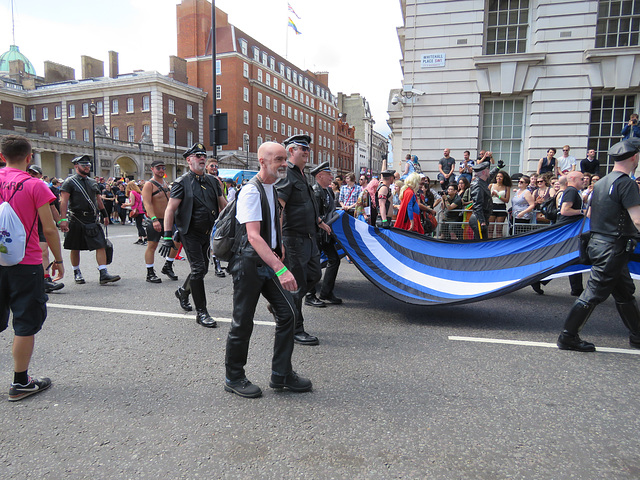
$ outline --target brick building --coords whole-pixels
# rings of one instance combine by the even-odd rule
[[[345,174],[351,172],[355,172],[354,159],[356,148],[355,131],[355,127],[350,125],[344,118],[344,115],[338,119],[337,126],[337,162],[335,166],[337,174]]]
[[[45,61],[45,76],[38,77],[25,58],[13,58],[0,66],[0,134],[16,132],[26,135],[35,147],[34,161],[42,166],[45,175],[65,177],[73,170],[70,160],[81,153],[93,156],[93,143],[95,135],[97,165],[97,175],[106,177],[124,174],[135,178],[148,177],[151,162],[159,157],[164,158],[169,167],[167,173],[170,179],[184,171],[185,165],[180,154],[190,145],[202,139],[204,92],[186,83],[186,62],[176,57],[171,58],[171,74],[167,76],[154,72],[139,71],[127,74],[119,74],[117,52],[109,52],[109,76],[104,76],[104,62],[88,57],[82,57],[83,78],[76,81],[74,69]]]
[[[266,141],[282,141],[290,135],[301,133],[309,134],[312,139],[309,165],[317,164],[328,160],[335,169],[337,158],[337,100],[328,87],[328,73],[314,73],[300,69],[228,22],[227,14],[216,8],[216,108],[228,114],[228,145],[218,148],[218,155],[222,164],[228,163],[231,156],[240,165],[244,165],[247,146],[250,152],[256,152],[259,145]],[[178,56],[187,60],[187,74],[189,83],[210,93],[212,89],[211,26],[211,3],[205,0],[183,0],[177,7],[177,18]],[[205,141],[208,145],[208,120],[213,108],[213,100],[208,97],[204,104]],[[257,166],[256,155],[252,153],[249,157],[252,168]]]

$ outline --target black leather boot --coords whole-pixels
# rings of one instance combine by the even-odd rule
[[[162,281],[156,274],[153,267],[148,267],[147,270],[147,274],[146,281],[152,283],[161,283]]]
[[[173,268],[173,262],[167,261],[166,261],[162,269],[161,268],[161,273],[167,275],[171,280],[176,281],[178,280],[178,276],[174,273]]]
[[[175,293],[175,294],[179,301],[181,308],[186,311],[192,311],[193,309],[189,301],[189,296],[191,292],[190,283],[190,275],[188,275],[186,280],[183,286],[178,288]]]
[[[121,277],[117,275],[112,275],[108,273],[107,269],[103,269],[99,270],[100,274],[100,278],[99,279],[100,285],[102,285],[113,282],[120,281]]]
[[[206,294],[205,293],[204,280],[202,279],[194,280],[196,279],[191,279],[191,291],[196,310],[196,322],[204,327],[213,328],[217,327],[217,322],[211,318],[207,310]]]
[[[629,329],[630,333],[629,341],[630,345],[636,348],[640,348],[640,310],[635,299],[630,302],[622,303],[616,303],[617,310],[622,319],[625,326]]]
[[[579,337],[579,333],[587,321],[596,305],[577,300],[570,311],[565,323],[563,331],[558,338],[557,347],[563,350],[570,350],[584,352],[594,352],[596,349],[594,344],[584,341]]]
[[[224,271],[222,270],[220,262],[217,258],[214,257],[215,273],[217,277],[223,278],[226,276]]]

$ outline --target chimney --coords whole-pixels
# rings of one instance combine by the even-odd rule
[[[93,58],[88,56],[81,56],[82,79],[99,78],[104,76],[104,62]]]
[[[187,70],[187,62],[186,60],[176,56],[170,56],[170,68],[169,77],[179,82],[187,84],[188,83]]]
[[[44,61],[45,77],[45,83],[47,84],[60,82],[72,80],[75,80],[75,71],[73,68],[49,61]]]
[[[108,52],[109,61],[108,59],[109,69],[109,78],[117,78],[119,74],[118,52],[113,51]]]

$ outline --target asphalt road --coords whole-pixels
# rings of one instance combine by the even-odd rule
[[[12,370],[10,329],[0,334],[0,372],[7,383],[0,400],[0,478],[136,478],[483,479],[640,478],[640,425],[639,350],[629,350],[626,332],[610,299],[596,309],[582,337],[613,350],[586,354],[560,351],[553,346],[572,300],[567,279],[554,280],[540,297],[528,288],[494,300],[456,307],[419,307],[403,304],[378,291],[347,261],[342,262],[336,293],[345,300],[344,305],[305,309],[308,331],[320,337],[320,346],[294,348],[294,368],[314,382],[314,391],[302,395],[268,389],[273,328],[263,300],[258,308],[247,368],[248,377],[263,388],[264,397],[250,401],[223,391],[225,341],[231,314],[232,281],[209,274],[206,281],[210,313],[219,319],[219,329],[206,329],[196,324],[194,315],[183,315],[173,293],[179,283],[164,278],[161,285],[146,284],[142,246],[135,245],[135,226],[113,226],[110,230],[116,253],[111,271],[124,277],[119,283],[100,287],[93,255],[84,252],[81,265],[87,285],[75,285],[69,270],[64,290],[50,295],[48,320],[38,337],[30,374],[51,376],[54,386],[42,394],[14,403],[6,401]],[[177,262],[176,271],[183,280],[188,270],[187,262]],[[493,339],[526,343],[487,343],[470,339]]]

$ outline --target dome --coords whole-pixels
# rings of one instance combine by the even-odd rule
[[[0,56],[0,72],[9,72],[9,62],[16,60],[22,60],[24,63],[25,72],[32,75],[36,75],[36,72],[32,64],[27,57],[20,53],[18,46],[14,45],[11,45],[9,51],[7,51]]]

